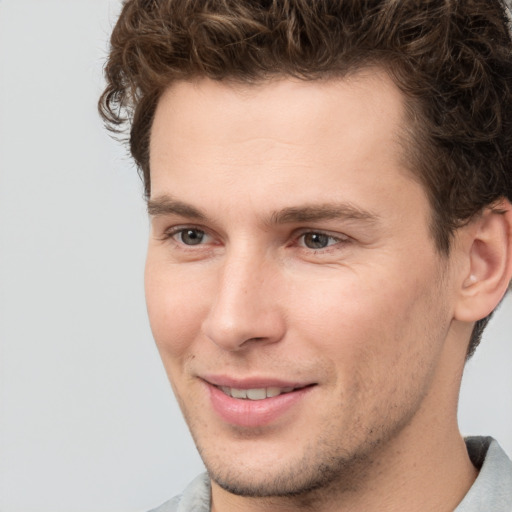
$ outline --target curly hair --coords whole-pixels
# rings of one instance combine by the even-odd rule
[[[107,84],[99,102],[99,110],[109,129],[117,133],[130,129],[130,150],[144,181],[146,197],[150,195],[149,140],[154,114],[161,94],[173,82],[201,77],[247,83],[257,83],[276,76],[290,76],[305,80],[342,77],[352,72],[376,65],[385,70],[404,94],[409,122],[404,150],[414,176],[424,187],[432,208],[431,232],[441,254],[448,254],[453,232],[487,207],[494,207],[501,198],[512,200],[512,43],[505,3],[497,0],[126,0],[111,37],[110,54],[105,69]],[[468,350],[468,357],[475,351],[489,316],[476,323]]]

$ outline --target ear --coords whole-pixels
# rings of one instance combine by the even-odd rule
[[[462,276],[454,318],[466,322],[474,322],[483,318],[492,312],[502,299],[508,288],[512,277],[512,206],[509,201],[504,199],[485,210],[479,217],[464,228],[468,237],[464,244],[464,257],[468,264],[463,265],[464,270]]]

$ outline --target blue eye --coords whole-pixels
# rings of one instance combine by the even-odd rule
[[[205,232],[198,229],[194,229],[188,228],[190,229],[184,229],[175,234],[179,241],[186,245],[198,245],[202,243],[205,237]]]
[[[304,246],[310,249],[322,249],[327,247],[332,244],[337,242],[337,240],[331,236],[321,233],[313,232],[302,235],[303,241]]]

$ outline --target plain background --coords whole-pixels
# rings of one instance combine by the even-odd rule
[[[109,34],[121,2],[112,0],[0,0],[0,512],[139,512],[157,505],[180,491],[202,467],[173,398],[148,328],[143,297],[143,268],[147,226],[141,184],[124,148],[107,136],[96,113],[96,102],[101,89],[101,72]],[[461,399],[460,417],[463,434],[484,433],[494,435],[512,455],[512,301],[507,298],[487,332],[482,346],[467,367]]]

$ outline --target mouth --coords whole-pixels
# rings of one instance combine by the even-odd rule
[[[225,423],[235,426],[247,428],[260,427],[276,422],[291,411],[297,411],[311,390],[318,383],[309,383],[285,382],[272,379],[246,379],[238,380],[227,377],[210,377],[203,379],[209,392],[210,402],[215,412]]]
[[[294,387],[268,387],[244,389],[225,386],[214,386],[219,389],[226,395],[233,398],[247,400],[254,400],[252,401],[262,400],[275,397],[308,387],[310,386]]]

